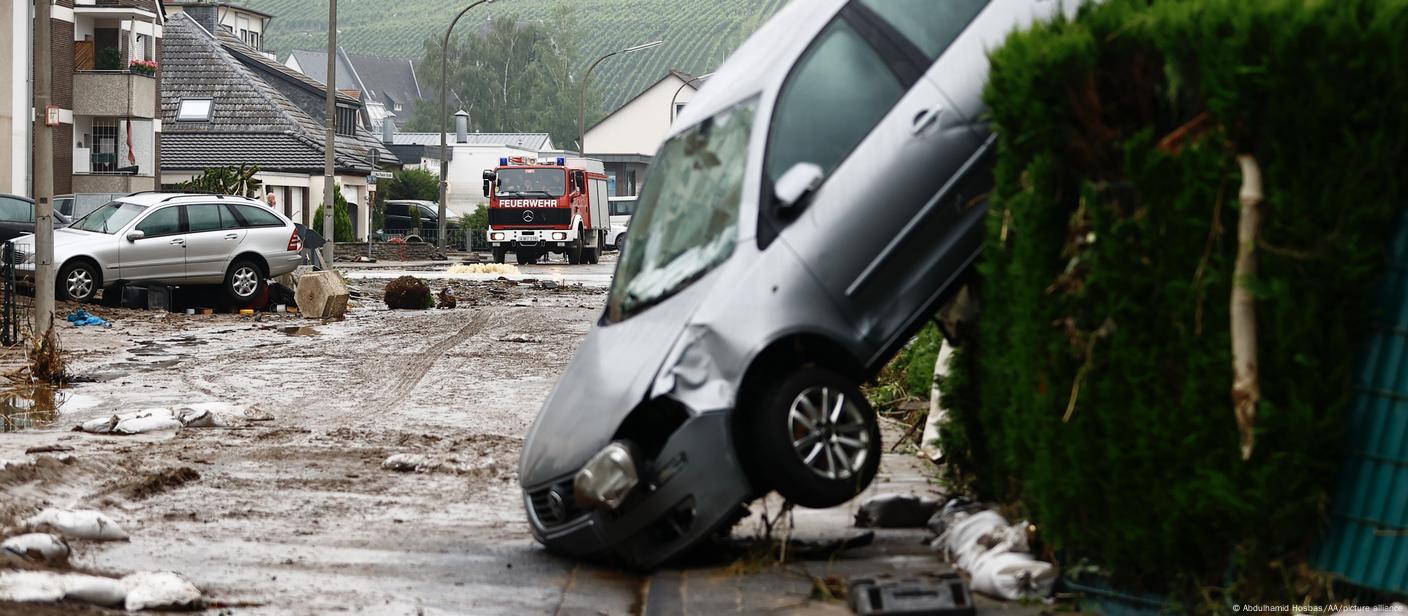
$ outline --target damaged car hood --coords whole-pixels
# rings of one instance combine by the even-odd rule
[[[672,297],[621,322],[594,326],[544,404],[527,436],[521,453],[519,478],[521,486],[528,488],[574,473],[593,455],[608,444],[625,417],[647,397],[658,373],[687,324],[719,277],[717,270]]]

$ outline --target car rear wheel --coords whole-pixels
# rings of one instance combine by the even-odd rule
[[[86,261],[72,261],[65,264],[60,271],[56,291],[59,298],[81,302],[87,302],[94,299],[101,284],[100,276],[95,265]]]
[[[256,298],[264,283],[264,276],[262,268],[251,260],[247,259],[239,259],[234,262],[227,271],[224,284],[224,288],[228,297],[240,306],[246,306]]]
[[[821,368],[804,368],[784,379],[760,398],[763,406],[753,409],[751,417],[757,473],[785,498],[805,507],[820,508],[836,506],[856,496],[870,484],[878,469],[880,454],[880,434],[875,412],[856,385],[837,373]]]
[[[619,253],[623,251],[626,243],[627,235],[626,233],[621,233],[617,238],[615,244],[615,250]]]

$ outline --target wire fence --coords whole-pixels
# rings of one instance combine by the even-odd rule
[[[23,273],[17,268],[21,264],[33,262],[33,253],[21,250],[12,242],[5,242],[0,249],[0,345],[11,346],[19,344],[32,328],[33,308],[33,294],[22,292],[21,285]]]

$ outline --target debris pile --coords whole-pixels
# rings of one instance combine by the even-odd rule
[[[423,281],[410,275],[397,278],[388,283],[385,290],[384,301],[389,309],[406,309],[421,310],[433,307],[434,303],[430,289]]]
[[[450,267],[447,273],[454,274],[494,274],[504,276],[515,276],[520,275],[520,271],[516,265],[510,264],[487,263],[483,264],[458,264]]]
[[[1008,600],[1045,598],[1050,595],[1059,572],[1055,565],[1034,559],[1029,552],[1026,521],[1010,524],[995,511],[951,501],[930,522],[929,527],[941,533],[933,544],[955,564],[970,575],[973,590],[991,596]]]

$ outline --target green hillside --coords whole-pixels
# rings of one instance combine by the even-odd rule
[[[660,49],[610,59],[597,68],[592,77],[608,109],[615,109],[673,68],[698,75],[712,70],[788,0],[571,0],[585,36],[584,63],[613,50],[659,39],[667,41]],[[349,52],[419,58],[427,36],[440,37],[451,19],[469,1],[423,0],[339,0],[339,44]],[[275,15],[265,44],[283,58],[292,49],[317,49],[326,47],[327,2],[318,0],[243,0],[241,4]],[[569,0],[501,0],[472,9],[455,29],[460,33],[471,32],[489,18],[515,14],[522,20],[544,17],[552,6]],[[423,82],[436,78],[433,74],[417,74]]]

